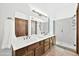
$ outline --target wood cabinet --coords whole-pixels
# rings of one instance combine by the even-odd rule
[[[51,37],[49,38],[48,38],[44,40],[37,42],[26,47],[16,50],[15,53],[16,56],[40,56],[44,54],[47,50],[55,44],[55,42],[54,44],[55,40],[56,42],[55,37]],[[53,42],[53,41],[54,41],[54,42]]]
[[[28,50],[26,57],[27,56],[34,56],[34,50]]]
[[[39,45],[35,50],[35,56],[41,56],[44,52],[44,50],[43,45],[44,47],[43,43],[44,44],[42,40],[41,42],[40,40]]]
[[[37,48],[36,48],[35,52],[35,56],[41,56],[44,52],[43,51],[43,47],[41,46]]]
[[[16,49],[15,54],[17,56],[23,56],[27,55],[27,48],[22,48],[17,50]]]
[[[38,41],[37,43],[35,43],[31,45],[28,46],[28,50],[34,49],[39,46],[39,45]]]
[[[52,38],[51,36],[52,42],[52,44],[55,45],[56,43],[56,37],[54,35]]]
[[[49,42],[50,44],[49,39],[50,38],[48,38],[44,40],[44,52],[46,52],[49,48]]]
[[[51,48],[53,44],[53,42],[52,38],[53,37],[49,38],[50,42],[49,47]]]
[[[49,46],[50,44],[50,48],[54,45],[56,44],[55,36],[49,38],[50,42]]]
[[[28,47],[28,56],[34,56],[35,54],[35,49],[39,47],[39,43],[34,43],[36,44],[33,44],[29,46]]]

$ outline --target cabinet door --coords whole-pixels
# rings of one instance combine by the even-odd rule
[[[45,46],[44,52],[46,52],[49,48],[48,44],[47,46]]]
[[[25,50],[27,49],[23,48],[22,49],[16,50],[15,53],[16,56],[24,56],[25,54]]]
[[[35,56],[39,56],[43,55],[43,46],[39,46],[39,47],[35,49]]]
[[[50,49],[52,47],[53,43],[52,37],[48,39],[50,39]]]
[[[45,41],[44,39],[44,52],[46,52],[49,48],[49,43],[50,45],[49,40],[50,39],[46,39]]]
[[[40,40],[39,45],[36,49],[35,47],[35,56],[39,56],[43,55],[44,52],[44,48],[43,45],[44,47],[43,43],[44,44],[42,40],[41,42]]]
[[[28,46],[28,50],[30,50],[34,49],[39,46],[39,43],[36,43]]]
[[[28,50],[27,55],[28,56],[34,56],[34,50]]]
[[[34,43],[36,44],[33,44],[29,46],[28,47],[28,56],[34,56],[35,54],[35,49],[39,47],[39,43]]]
[[[52,37],[51,38],[53,46],[54,45],[56,44],[56,37],[54,36]]]

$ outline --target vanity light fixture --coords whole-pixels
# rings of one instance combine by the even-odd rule
[[[48,15],[36,9],[34,9],[31,11],[39,15],[40,16],[48,17]]]
[[[32,20],[40,22],[46,22],[44,21],[43,20],[36,17],[32,17]]]

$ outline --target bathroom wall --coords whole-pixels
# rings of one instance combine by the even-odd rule
[[[60,20],[56,20],[55,23],[55,33],[56,37],[57,41],[56,39],[57,43],[58,44],[69,48],[76,49],[76,46],[74,46],[76,43],[76,19],[71,17],[69,18],[62,19]]]
[[[49,33],[53,35],[54,35],[54,27],[53,29],[54,26],[54,22],[53,24],[54,19],[53,18],[49,18]]]
[[[11,42],[16,41],[15,32],[15,22],[14,15],[15,17],[15,12],[20,12],[26,14],[26,16],[30,16],[33,14],[30,13],[29,6],[28,5],[23,3],[22,4],[20,3],[21,4],[12,3],[14,4],[10,3],[12,4],[8,3],[10,4],[4,3],[2,4],[0,4],[0,50],[4,49],[5,50],[5,48],[10,48],[11,46]],[[0,51],[0,56],[1,54],[2,53],[5,51],[3,51],[1,52]],[[5,53],[3,54],[7,55]],[[8,50],[7,49],[7,51],[8,51]]]
[[[30,28],[31,28],[31,22],[30,22],[31,17],[30,16],[33,16],[33,15],[30,9],[30,7],[28,6],[28,4],[25,4],[25,3],[19,3],[18,5],[17,3],[3,3],[2,4],[0,3],[0,55],[9,55],[9,53],[8,52],[12,50],[10,50],[11,46],[13,44],[14,41],[17,41],[17,39],[15,35],[15,15],[16,17],[20,17],[25,19],[29,19],[29,35],[31,35],[31,29]],[[52,30],[50,29],[51,30],[50,32],[52,32],[53,29],[53,25],[51,25],[52,23],[50,25],[51,26],[50,28],[52,28]],[[10,55],[11,55],[11,52],[10,52]],[[53,20],[51,19],[51,21]],[[46,30],[44,29],[44,30]],[[6,50],[6,49],[8,49]],[[45,19],[46,20],[46,19]],[[47,27],[46,27],[47,28]],[[7,54],[8,53],[8,54]]]

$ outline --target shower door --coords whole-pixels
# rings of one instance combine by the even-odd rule
[[[62,45],[64,41],[62,40],[64,40],[63,37],[64,39],[63,27],[62,23],[60,21],[56,21],[55,26],[55,30],[56,40],[56,44],[61,45]]]
[[[76,40],[75,34],[75,30],[72,26],[72,21],[75,20],[75,18],[74,20],[71,16],[71,18],[62,19],[60,20],[56,20],[55,28],[56,26],[55,31],[57,44],[68,48],[76,50],[75,42]]]

